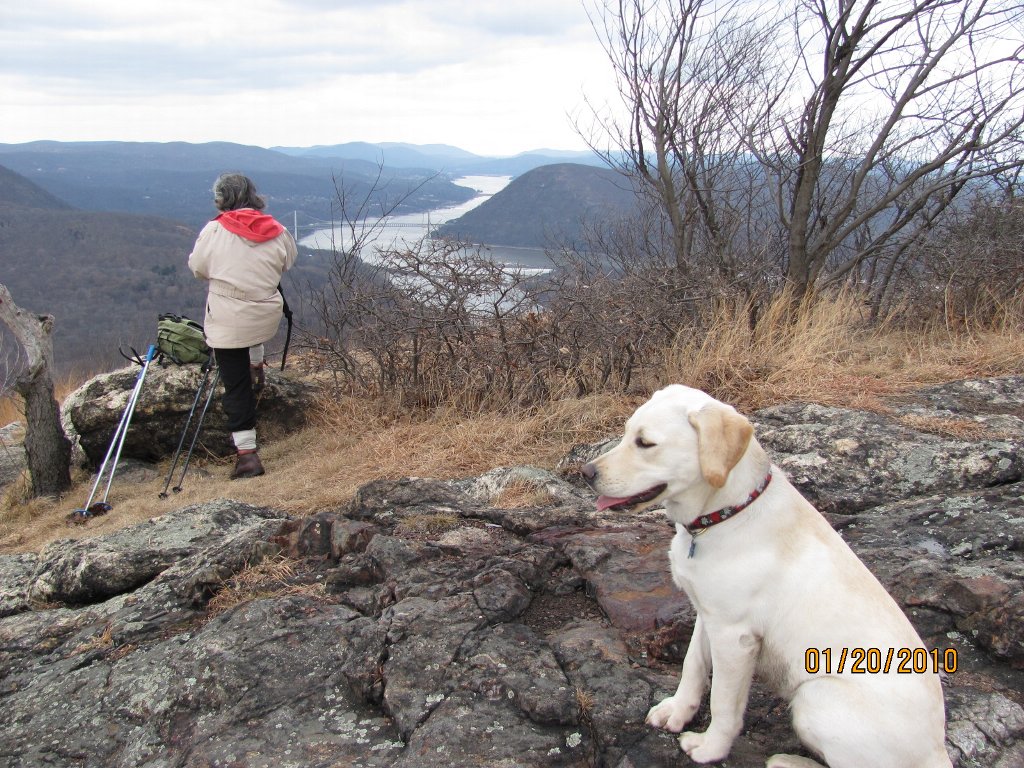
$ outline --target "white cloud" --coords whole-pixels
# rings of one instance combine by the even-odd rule
[[[263,145],[302,145],[356,140],[454,143],[476,152],[510,154],[540,146],[581,147],[565,115],[581,106],[583,95],[607,92],[613,77],[579,0],[384,0],[252,0],[245,2],[96,0],[87,6],[66,0],[38,0],[4,12],[0,32],[0,108],[4,113],[0,141],[16,142],[47,138],[62,140],[224,140]]]

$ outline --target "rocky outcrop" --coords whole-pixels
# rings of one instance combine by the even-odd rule
[[[202,409],[206,399],[198,403],[196,399],[203,377],[200,366],[152,363],[148,371],[125,440],[122,456],[153,462],[172,455],[177,447],[190,410],[197,404],[196,416]],[[95,468],[102,463],[137,380],[139,368],[134,366],[94,377],[69,396],[62,405],[62,419],[66,433],[80,446],[90,467]],[[275,439],[298,429],[306,424],[306,414],[312,412],[316,392],[311,385],[301,380],[268,368],[265,387],[258,399],[260,439]],[[222,388],[219,384],[204,421],[200,441],[202,449],[216,455],[226,455],[234,452],[220,403]]]
[[[599,512],[566,463],[562,474],[518,466],[455,482],[411,478],[367,484],[346,507],[300,519],[226,500],[183,509],[131,530],[90,540],[54,545],[38,555],[0,556],[0,762],[13,766],[371,766],[405,768],[439,766],[599,766],[633,768],[689,764],[672,737],[643,725],[647,708],[673,690],[693,621],[693,610],[670,585],[665,549],[673,531],[657,510],[634,516]],[[1014,768],[1024,763],[1024,626],[1021,602],[1024,484],[1018,468],[1024,440],[1024,379],[956,384],[910,397],[885,416],[807,406],[770,409],[755,416],[762,440],[901,603],[930,646],[956,653],[957,670],[945,676],[949,751],[957,768]],[[801,752],[784,704],[755,683],[744,731],[724,766],[759,768],[773,751]],[[985,408],[958,405],[966,392]],[[707,722],[706,703],[696,727]]]

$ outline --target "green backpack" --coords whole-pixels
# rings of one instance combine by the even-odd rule
[[[159,352],[177,364],[206,363],[210,357],[210,348],[206,343],[203,326],[187,317],[166,313],[160,315],[158,319],[157,346]]]

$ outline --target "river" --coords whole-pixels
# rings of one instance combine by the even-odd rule
[[[510,176],[477,176],[462,176],[453,180],[454,184],[472,189],[478,194],[460,205],[435,209],[421,213],[399,215],[390,217],[373,240],[363,251],[361,258],[366,261],[372,261],[377,248],[390,249],[415,246],[428,235],[431,229],[459,217],[478,206],[503,189],[511,180]],[[496,262],[522,267],[532,270],[548,270],[553,266],[543,249],[492,245],[484,245],[481,252]],[[299,240],[301,245],[314,249],[329,250],[351,244],[351,236],[340,227],[332,229],[318,229]]]

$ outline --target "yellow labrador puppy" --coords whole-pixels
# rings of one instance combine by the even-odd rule
[[[628,510],[661,503],[677,528],[669,552],[673,580],[687,593],[698,614],[676,693],[650,709],[646,722],[678,734],[697,712],[711,674],[710,725],[704,733],[683,732],[680,747],[698,764],[725,759],[740,730],[754,671],[791,703],[794,729],[805,745],[832,768],[951,768],[944,745],[945,713],[938,669],[944,669],[945,656],[928,650],[898,605],[816,509],[789,482],[754,438],[752,424],[735,410],[698,390],[673,384],[657,393],[628,420],[622,443],[583,468],[583,474],[599,494],[598,509]],[[821,768],[817,761],[780,753],[767,760],[769,768]]]

